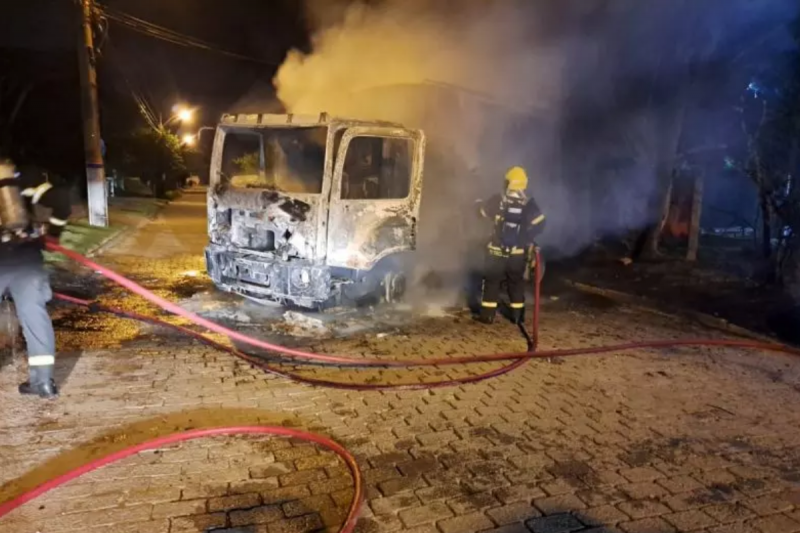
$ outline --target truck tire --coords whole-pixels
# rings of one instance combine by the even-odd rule
[[[389,271],[384,277],[381,287],[383,290],[383,301],[389,304],[394,304],[401,303],[404,299],[407,288],[407,276],[402,272],[397,272]]]
[[[343,285],[341,291],[341,305],[348,307],[360,307],[376,303],[380,298],[379,291],[381,287],[380,281],[367,273],[361,280]]]

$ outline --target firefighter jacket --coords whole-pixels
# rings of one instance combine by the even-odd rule
[[[59,238],[71,213],[71,202],[68,188],[54,185],[47,181],[41,172],[33,168],[22,168],[18,177],[15,178],[24,201],[31,216],[31,220],[35,220],[35,206],[40,206],[51,210],[46,226],[48,236]],[[7,265],[20,265],[41,262],[42,258],[43,243],[41,239],[20,242],[0,243],[0,267]]]
[[[487,246],[489,253],[494,256],[507,257],[514,255],[525,255],[530,246],[534,245],[536,237],[544,230],[545,216],[533,198],[529,198],[522,192],[510,191],[503,195],[496,195],[484,202],[480,209],[481,216],[493,221],[493,230],[491,238]]]

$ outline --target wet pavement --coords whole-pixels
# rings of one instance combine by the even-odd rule
[[[1,336],[0,383],[0,501],[91,459],[152,437],[182,429],[237,424],[276,424],[302,428],[332,436],[356,454],[366,479],[367,502],[359,524],[359,532],[464,533],[482,531],[557,533],[574,531],[644,533],[703,531],[717,533],[789,533],[800,530],[800,414],[790,407],[800,399],[800,365],[789,357],[720,349],[645,350],[608,356],[569,358],[555,364],[535,360],[509,375],[475,385],[410,392],[354,392],[309,387],[258,371],[231,357],[161,328],[59,305],[52,310],[59,338],[58,378],[64,394],[56,403],[18,398],[14,388],[25,372],[23,343]],[[196,532],[298,533],[338,528],[353,490],[343,464],[315,447],[281,439],[214,438],[143,454],[102,469],[31,502],[0,521],[0,531],[15,533],[93,531],[165,533]],[[260,305],[215,291],[204,274],[205,196],[197,193],[170,204],[153,223],[122,238],[98,260],[196,312],[251,335],[321,352],[393,358],[429,357],[525,350],[525,342],[509,323],[488,327],[473,322],[466,309],[416,305],[307,313]],[[647,338],[719,336],[678,319],[651,314],[551,283],[543,301],[542,348],[577,347]],[[350,382],[391,383],[452,379],[497,368],[491,364],[406,370],[284,366],[305,376]],[[158,313],[149,304],[109,285],[85,270],[72,268],[54,274],[55,289],[145,314]],[[4,312],[0,331],[13,331],[14,324]]]

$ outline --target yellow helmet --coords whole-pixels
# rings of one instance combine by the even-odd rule
[[[528,177],[525,170],[522,167],[514,166],[507,171],[505,178],[508,190],[513,191],[524,191],[528,185]]]

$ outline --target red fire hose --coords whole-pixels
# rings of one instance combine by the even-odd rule
[[[97,272],[173,314],[186,318],[200,326],[248,345],[301,360],[359,367],[398,367],[402,368],[507,361],[511,363],[491,372],[465,378],[434,383],[418,383],[402,385],[348,384],[302,377],[267,365],[263,360],[223,345],[200,333],[153,318],[63,295],[56,296],[65,301],[172,328],[229,352],[267,371],[310,384],[365,390],[378,390],[390,388],[427,388],[479,381],[511,371],[533,358],[546,358],[607,353],[635,349],[686,346],[709,346],[741,348],[800,355],[800,350],[779,344],[747,341],[698,339],[680,340],[660,340],[587,348],[535,351],[538,340],[539,298],[539,259],[537,254],[535,277],[535,298],[528,352],[466,356],[451,358],[400,360],[369,359],[319,354],[289,348],[246,336],[198,316],[158,296],[128,279],[76,253],[58,245],[48,244],[47,249],[60,253]],[[166,445],[214,435],[257,434],[281,435],[314,442],[335,452],[346,462],[353,476],[355,486],[354,497],[341,532],[352,533],[361,505],[363,493],[362,479],[355,459],[341,446],[325,437],[283,427],[232,427],[197,430],[167,436],[132,447],[87,464],[50,481],[0,506],[0,518],[27,502],[65,483],[91,471],[142,451],[162,447]]]
[[[542,351],[460,356],[451,358],[394,360],[320,354],[286,347],[248,336],[215,323],[188,311],[175,304],[160,297],[129,279],[78,254],[59,245],[48,244],[48,250],[60,253],[93,270],[171,313],[183,317],[206,329],[251,346],[292,358],[319,363],[331,363],[337,365],[349,365],[359,367],[413,367],[458,365],[474,363],[528,360],[534,358],[547,358],[598,354],[648,348],[657,348],[687,346],[709,346],[739,348],[785,353],[800,356],[800,350],[776,343],[734,340],[700,339],[672,340],[655,340],[587,348],[561,349]],[[538,273],[534,275],[538,293],[539,277]],[[538,310],[534,311],[534,321],[538,321]],[[534,330],[533,334],[534,340],[538,333]]]
[[[448,387],[458,385],[475,383],[503,375],[516,369],[525,364],[527,360],[522,359],[514,361],[491,371],[465,377],[431,382],[413,382],[397,384],[363,383],[352,383],[307,377],[296,373],[284,370],[267,362],[263,359],[240,351],[233,347],[221,343],[199,332],[155,318],[123,310],[119,308],[104,306],[85,300],[62,294],[55,294],[56,298],[62,301],[91,309],[171,329],[201,342],[214,348],[228,353],[245,361],[251,365],[266,372],[298,382],[314,386],[320,386],[345,390],[368,391],[411,390],[419,390]]]
[[[229,353],[266,372],[298,382],[314,386],[320,386],[345,390],[370,391],[409,390],[421,390],[448,387],[479,382],[498,377],[517,369],[526,363],[529,359],[517,359],[494,370],[465,377],[436,381],[402,383],[398,384],[363,383],[352,383],[307,377],[300,374],[284,370],[268,363],[261,358],[242,352],[234,347],[223,344],[201,333],[188,328],[170,323],[151,316],[146,316],[115,307],[106,306],[90,301],[59,293],[54,293],[56,299],[86,308],[156,325],[176,331],[217,349]],[[534,303],[531,323],[533,328],[528,332],[523,322],[519,326],[528,343],[528,354],[534,353],[538,345],[538,330],[540,306],[540,285],[537,281],[534,285]],[[536,280],[540,280],[540,255],[536,249],[534,274]],[[84,264],[89,263],[91,268],[100,267],[87,259],[79,256],[74,258]],[[143,291],[150,292],[130,281],[130,283]]]
[[[353,533],[363,500],[363,480],[355,458],[341,445],[326,437],[291,428],[271,426],[243,426],[202,429],[173,434],[151,440],[119,451],[102,458],[94,460],[82,466],[46,482],[36,488],[0,505],[0,519],[24,504],[56,488],[99,468],[119,461],[141,452],[161,448],[169,445],[187,441],[216,436],[239,435],[264,435],[288,437],[315,443],[337,454],[346,464],[353,478],[354,484],[354,495],[340,533]]]

